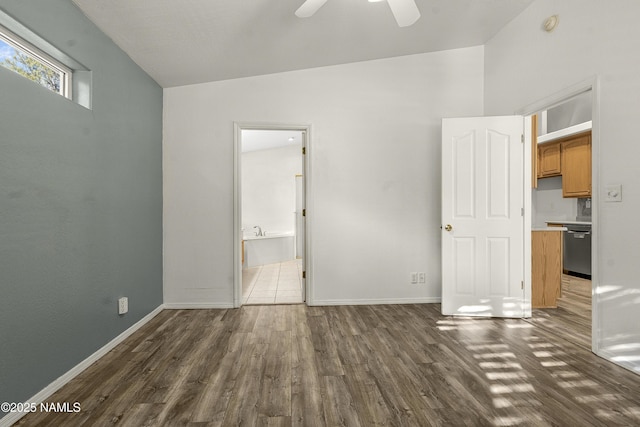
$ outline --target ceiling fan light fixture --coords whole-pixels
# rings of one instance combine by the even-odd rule
[[[415,23],[420,17],[420,13],[414,0],[386,0],[399,27],[407,27]],[[305,0],[303,4],[295,11],[295,15],[301,18],[307,18],[315,14],[328,0]],[[385,1],[385,0],[369,0],[369,2],[376,2]]]
[[[388,3],[399,27],[407,27],[412,25],[419,19],[421,15],[414,0],[388,0]]]
[[[318,9],[325,4],[327,0],[307,0],[295,11],[295,15],[300,18],[306,18],[310,17],[316,13]]]

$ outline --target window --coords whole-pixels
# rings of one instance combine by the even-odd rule
[[[13,71],[31,80],[52,91],[60,94],[68,98],[72,98],[71,90],[72,86],[72,71],[63,64],[48,55],[14,34],[4,27],[0,26],[0,65]]]
[[[92,97],[92,72],[84,66],[49,42],[7,14],[0,7],[0,73],[4,73],[4,68],[11,70],[25,77],[87,109],[91,109]]]

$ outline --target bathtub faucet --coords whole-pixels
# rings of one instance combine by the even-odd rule
[[[257,235],[255,236],[263,236],[263,232],[260,226],[255,226],[252,228],[256,229],[257,227],[258,231],[254,233]]]

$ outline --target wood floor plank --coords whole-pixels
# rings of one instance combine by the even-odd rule
[[[225,426],[255,426],[258,421],[258,412],[260,396],[260,391],[262,387],[264,367],[264,355],[267,351],[269,344],[255,343],[253,337],[248,337],[251,344],[246,346],[241,354],[238,362],[243,365],[240,371],[227,408],[222,425]]]
[[[291,417],[260,417],[258,420],[258,425],[266,427],[285,427],[291,425]]]
[[[205,386],[193,411],[192,418],[192,422],[210,422],[216,425],[220,425],[224,418],[242,364],[238,363],[248,340],[248,333],[240,333],[232,336],[229,341],[229,345],[226,350],[216,369],[209,378],[204,378]]]
[[[315,351],[310,336],[299,336],[292,344],[292,380],[291,397],[292,425],[297,426],[321,426],[326,425],[324,417],[324,406],[322,393],[321,378],[319,374],[315,360]]]
[[[309,314],[308,307],[301,304],[291,305],[290,308],[292,325],[291,326],[292,337],[294,340],[299,337],[311,337],[311,332],[308,325],[307,318]]]
[[[589,285],[572,281],[565,287],[562,299],[577,297],[554,310],[535,313],[532,319],[473,319],[441,316],[439,304],[412,305],[308,307],[303,305],[251,306],[226,310],[166,310],[50,397],[48,402],[80,402],[80,413],[30,413],[16,424],[28,426],[170,426],[174,425],[197,426],[479,426],[640,425],[640,376],[593,355],[582,336],[588,322]]]
[[[374,350],[368,364],[370,372],[393,418],[393,425],[430,425],[429,418],[428,406],[424,396],[420,391],[420,387],[415,377],[411,376],[407,368],[402,364],[398,358],[390,357],[384,345],[377,345],[375,335],[371,334],[370,345]]]
[[[291,417],[291,354],[292,350],[291,333],[288,331],[279,331],[276,324],[276,330],[270,332],[269,344],[266,351],[262,382],[261,383],[259,406],[259,415],[270,418],[279,417]]]
[[[324,408],[324,415],[327,425],[333,426],[354,427],[365,426],[358,415],[353,398],[349,392],[344,380],[343,376],[326,376],[322,378],[321,384],[325,401]]]
[[[368,369],[368,365],[345,365],[346,374],[343,377],[348,393],[352,398],[353,403],[359,416],[365,426],[388,426],[393,424],[393,418],[376,383],[375,379]]]
[[[324,316],[314,316],[309,319],[309,326],[312,333],[311,338],[314,345],[314,349],[316,358],[315,362],[318,367],[319,374],[325,376],[343,375],[342,363],[341,363],[338,350],[338,344],[335,340],[330,327],[328,319]]]
[[[163,409],[163,404],[156,404],[144,403],[142,404],[136,404],[131,407],[123,417],[119,420],[117,424],[124,425],[134,425],[142,427],[159,425],[158,420],[158,416]]]

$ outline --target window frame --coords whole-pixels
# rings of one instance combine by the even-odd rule
[[[5,43],[17,50],[19,52],[32,58],[60,74],[60,90],[56,91],[48,88],[40,84],[39,85],[52,92],[63,96],[68,99],[73,99],[72,86],[73,88],[73,70],[61,62],[35,46],[2,25],[0,25],[0,39]]]

